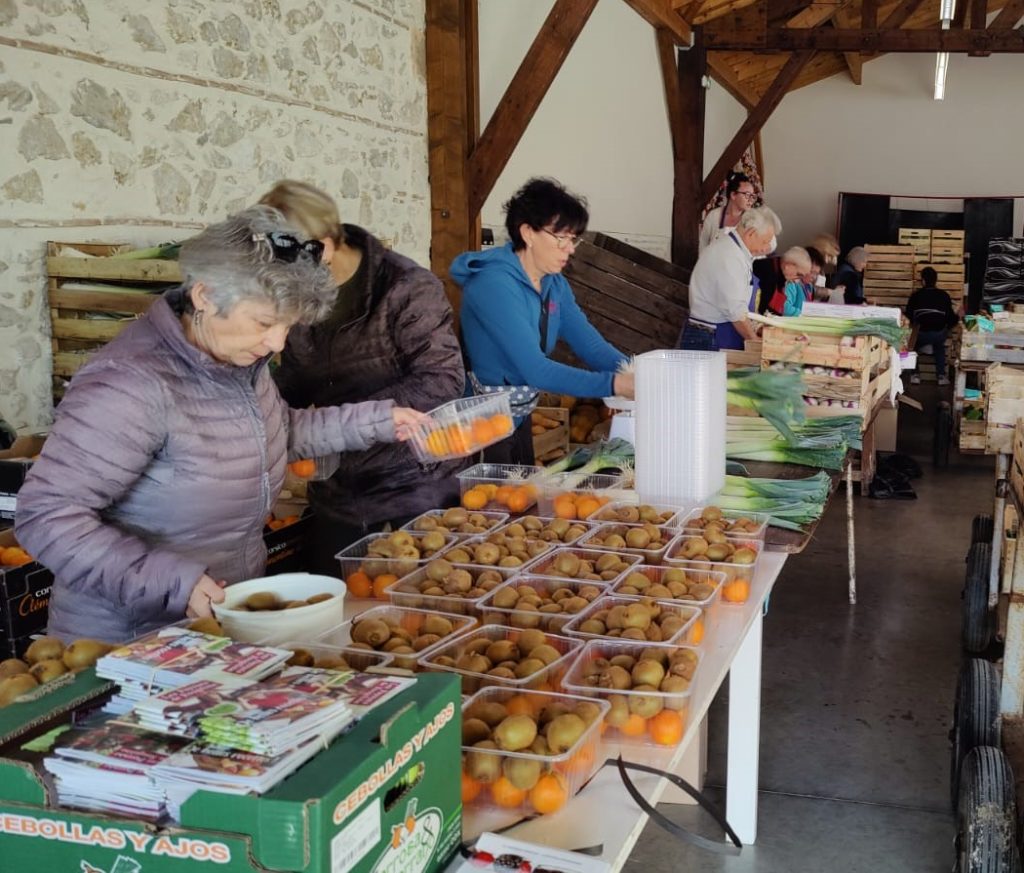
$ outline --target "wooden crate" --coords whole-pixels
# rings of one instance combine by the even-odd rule
[[[1024,419],[1018,419],[1015,425],[1012,447],[1012,454],[1009,466],[1009,475],[1010,487],[1015,501],[1018,508],[1024,509]]]
[[[109,257],[133,247],[124,245],[48,242],[47,250],[48,299],[52,324],[53,386],[55,402],[60,399],[68,381],[96,350],[118,335],[125,327],[146,311],[163,290],[181,282],[179,263],[169,260],[122,260]],[[81,252],[83,257],[65,254],[69,249]]]
[[[908,228],[900,228],[898,234],[898,241],[900,245],[907,245],[911,246],[917,258],[927,259],[930,255],[932,240],[932,233],[930,229]]]
[[[981,453],[985,452],[986,436],[986,422],[979,421],[962,420],[960,427],[959,448],[961,452],[972,453]]]
[[[562,407],[537,407],[531,415],[534,425],[533,443],[535,459],[539,463],[551,462],[563,456],[568,452],[569,444],[569,426],[570,410]],[[552,421],[559,422],[555,427],[550,427],[537,424],[539,417]]]
[[[762,360],[762,341],[746,340],[743,350],[726,350],[727,364],[727,370],[732,370],[746,368],[760,368]]]
[[[936,229],[932,231],[932,240],[944,240],[959,241],[962,245],[965,235],[965,231],[961,229],[951,230],[942,230]]]
[[[888,358],[889,346],[877,337],[866,336],[847,338],[817,334],[804,334],[774,326],[765,326],[762,335],[762,367],[778,361],[806,365],[826,366],[859,370],[876,366]]]
[[[1012,449],[1014,428],[1018,419],[1024,416],[1024,371],[1004,364],[995,363],[988,368],[985,375],[986,392],[985,397],[985,415],[986,435],[985,450],[987,454],[1011,453]]]
[[[1000,331],[992,333],[982,333],[964,330],[961,336],[960,355],[961,361],[1024,364],[1024,334]]]
[[[868,262],[864,272],[864,295],[877,305],[896,306],[904,306],[915,286],[914,264],[915,260],[915,248],[911,245],[869,245],[865,247],[868,253]]]

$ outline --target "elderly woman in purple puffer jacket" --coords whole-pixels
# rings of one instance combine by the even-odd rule
[[[19,495],[15,528],[20,542],[54,573],[48,633],[67,639],[86,636],[117,643],[181,618],[210,615],[212,603],[223,601],[223,586],[262,574],[265,563],[263,523],[282,487],[288,460],[367,448],[376,443],[403,439],[423,415],[386,399],[312,410],[289,409],[279,394],[267,366],[270,356],[283,348],[290,326],[315,322],[330,312],[336,291],[318,241],[301,242],[277,209],[253,207],[208,228],[182,246],[180,261],[185,283],[154,302],[148,313],[101,350],[76,375],[60,406],[50,435]]]

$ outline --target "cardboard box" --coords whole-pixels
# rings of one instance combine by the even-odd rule
[[[45,437],[40,435],[32,435],[17,438],[11,448],[0,452],[0,518],[13,519],[15,514],[17,494],[23,483],[31,464],[31,459],[41,451]]]
[[[297,518],[300,519],[276,530],[265,529],[264,539],[267,550],[266,575],[307,571],[306,554],[312,523],[308,503],[304,500],[280,500],[276,503],[272,514],[275,519]]]
[[[37,735],[62,722],[73,708],[103,696],[110,687],[89,670],[40,700],[14,704],[0,711],[0,791],[0,853],[4,870],[72,871],[79,873],[138,873],[276,871],[306,873],[438,873],[445,868],[461,841],[461,788],[459,780],[461,725],[458,677],[424,673],[412,688],[374,710],[346,735],[264,796],[235,796],[199,791],[183,805],[181,826],[157,828],[143,821],[50,807],[48,789],[30,763],[10,757],[29,735]]]
[[[36,561],[17,567],[0,567],[0,654],[2,658],[18,656],[30,642],[29,635],[44,632],[47,622],[49,599],[54,576],[50,571]],[[12,530],[0,531],[0,547],[9,547],[18,545]]]

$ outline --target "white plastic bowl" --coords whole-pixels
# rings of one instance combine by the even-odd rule
[[[225,602],[213,605],[214,614],[230,637],[238,641],[275,645],[298,639],[311,639],[341,624],[344,619],[344,596],[347,590],[344,581],[333,577],[301,573],[288,573],[243,581],[225,589]],[[331,599],[307,606],[292,609],[254,612],[233,608],[243,604],[250,595],[264,591],[273,592],[282,600],[302,600],[318,594],[328,593],[334,595]]]

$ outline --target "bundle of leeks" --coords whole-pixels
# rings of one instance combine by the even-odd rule
[[[553,481],[556,477],[566,474],[559,486],[565,490],[572,490],[584,482],[589,476],[602,472],[612,472],[631,474],[634,467],[635,455],[633,445],[620,437],[607,441],[602,441],[578,447],[567,455],[551,464],[544,467],[530,477],[529,482],[538,485]]]
[[[824,316],[803,316],[781,317],[749,313],[748,318],[768,325],[803,334],[818,334],[843,337],[878,336],[893,347],[899,348],[909,335],[909,331],[892,318],[867,317],[863,318],[843,318]]]
[[[737,460],[750,460],[788,463],[834,470],[840,469],[849,448],[859,449],[861,445],[861,418],[857,416],[837,416],[790,424],[785,436],[766,420],[742,416],[730,416],[727,425],[726,457]]]
[[[771,424],[776,430],[788,440],[795,440],[792,424],[804,421],[805,415],[805,405],[803,401],[804,385],[802,374],[797,370],[778,370],[736,369],[727,374],[727,401],[729,406],[751,410]]]
[[[801,479],[770,479],[727,475],[725,487],[709,502],[723,509],[745,513],[754,513],[768,516],[770,525],[800,532],[803,526],[819,519],[823,511],[830,489],[830,477],[821,470],[816,475]]]

